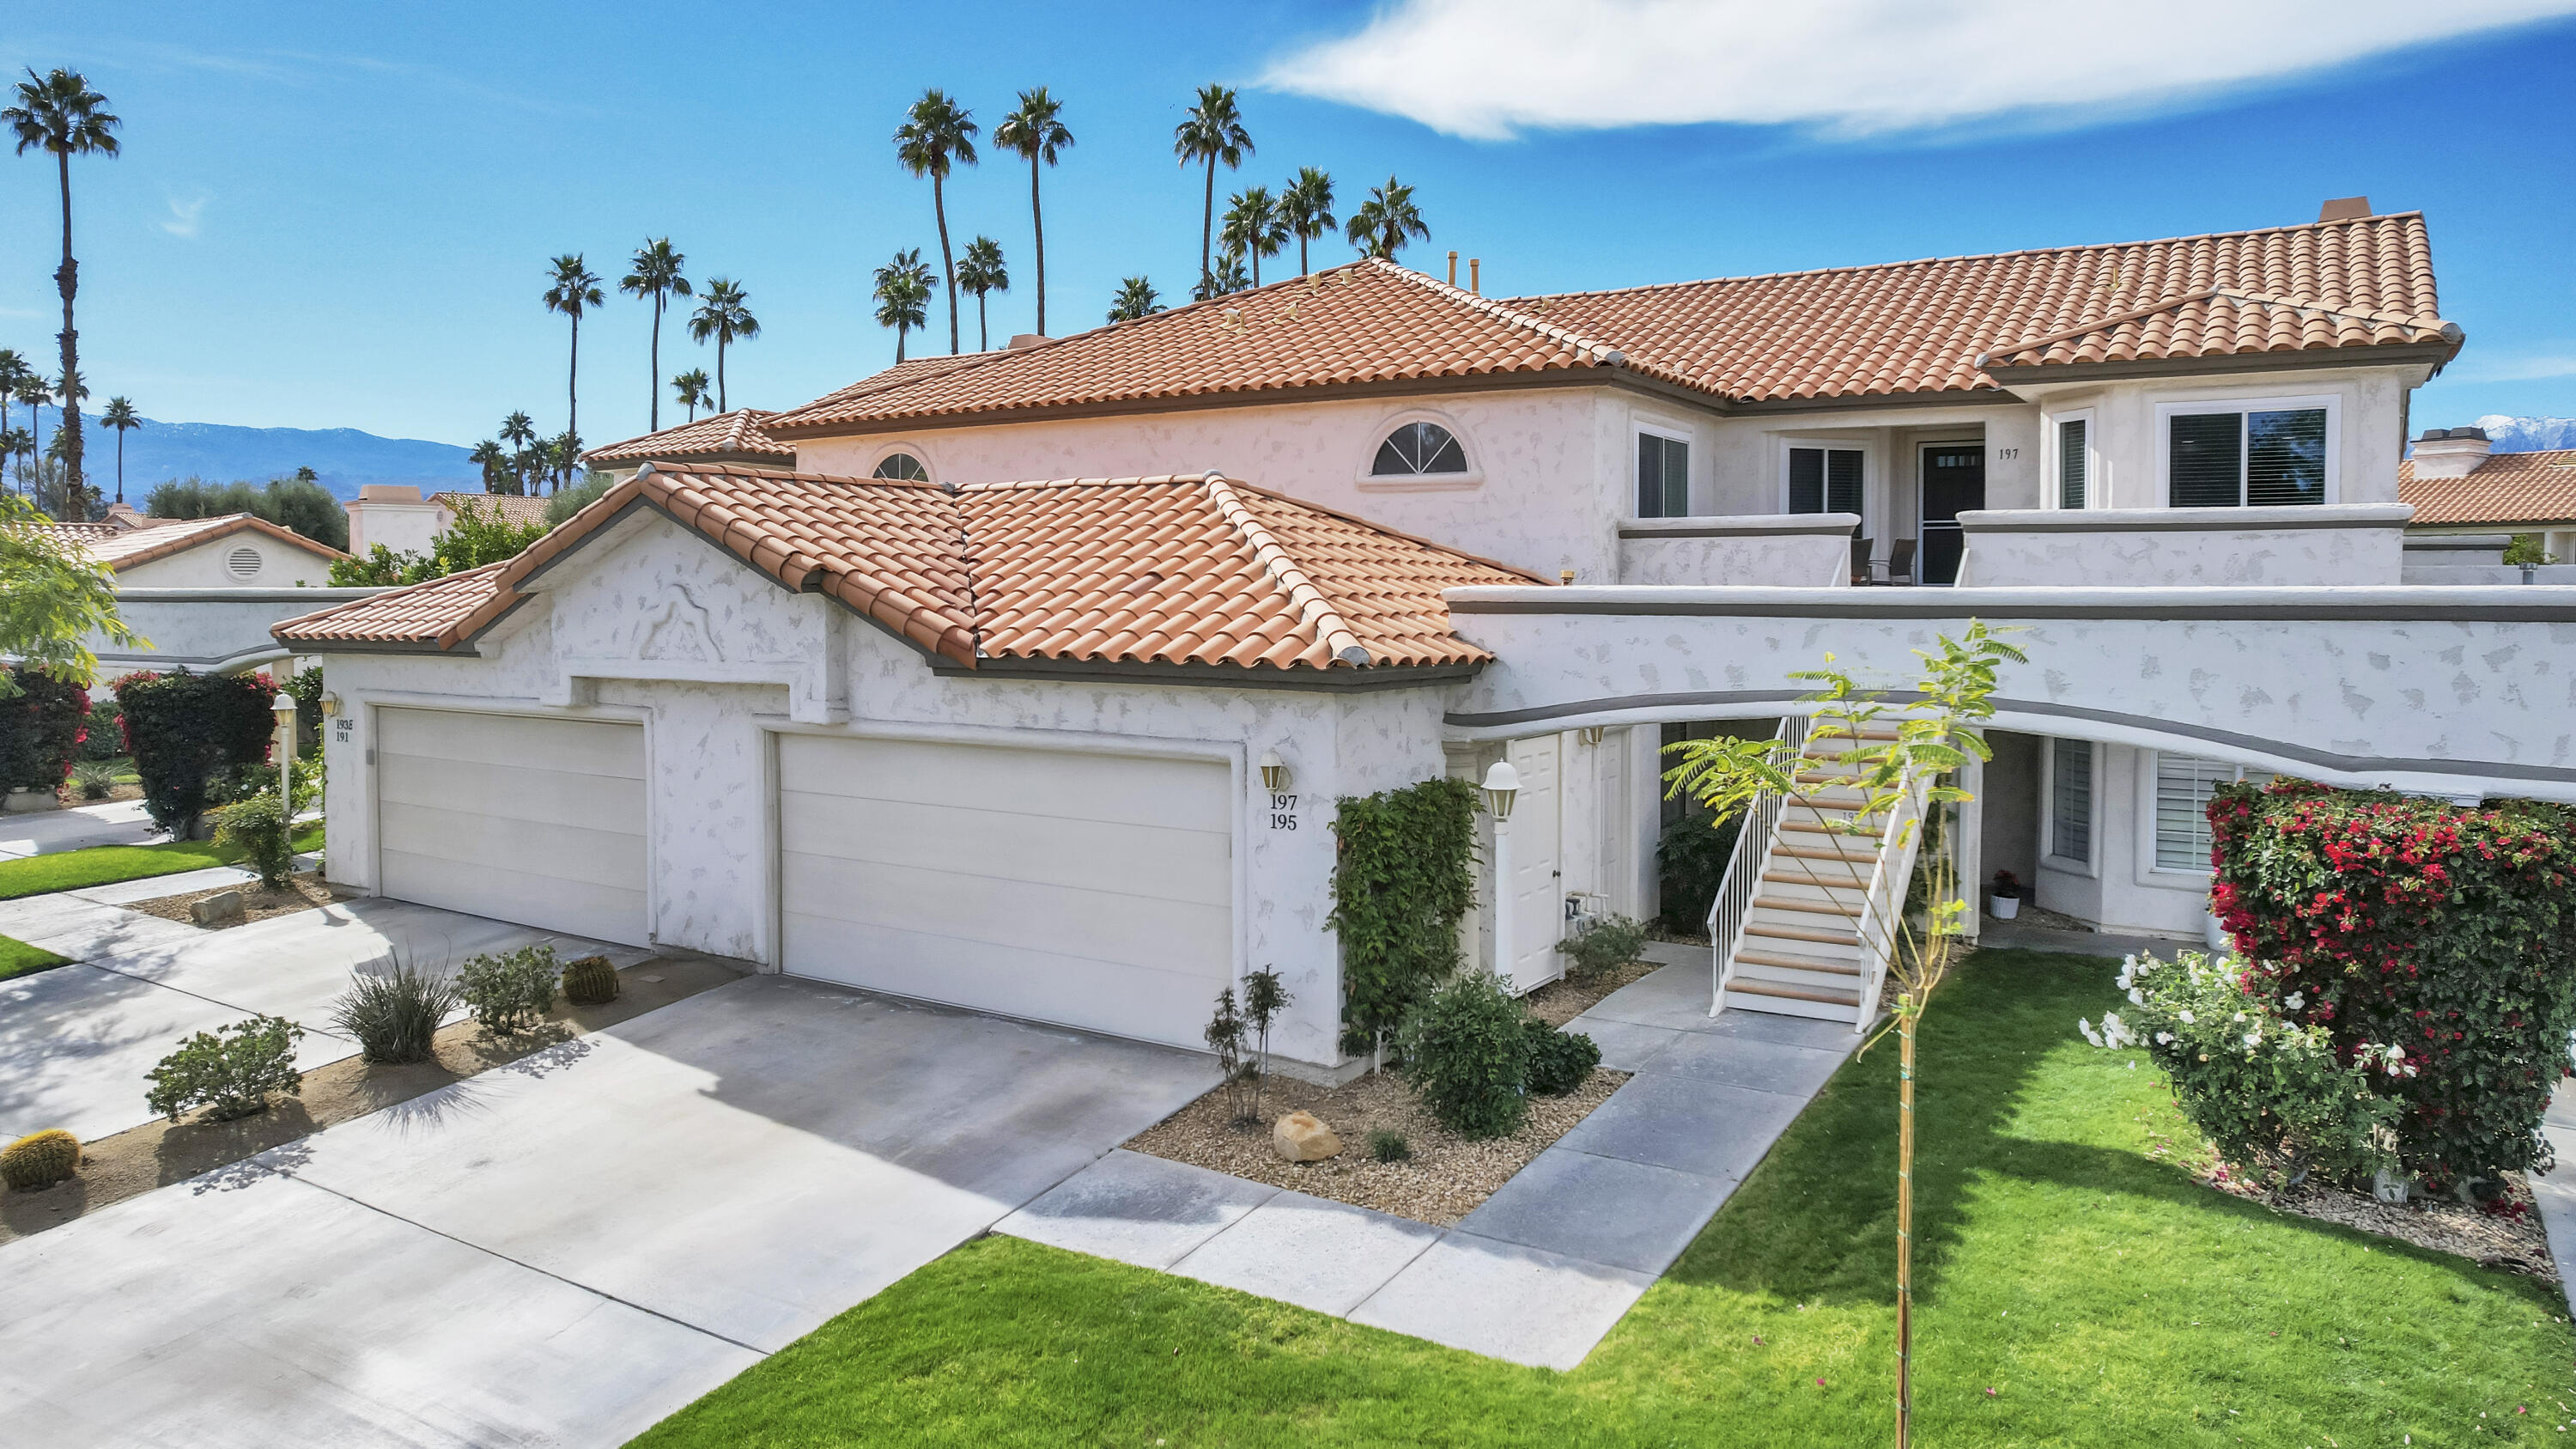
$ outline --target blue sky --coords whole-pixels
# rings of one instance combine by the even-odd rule
[[[698,277],[743,280],[765,331],[729,359],[734,403],[795,405],[890,362],[894,338],[869,321],[869,271],[900,246],[937,254],[928,187],[897,168],[887,138],[923,86],[950,88],[989,126],[1025,85],[1051,85],[1079,142],[1046,178],[1052,330],[1097,324],[1119,276],[1143,271],[1173,298],[1195,272],[1200,189],[1170,158],[1170,130],[1197,83],[1239,83],[1258,153],[1222,189],[1324,166],[1349,202],[1391,171],[1416,187],[1434,237],[1406,259],[1433,269],[1450,246],[1484,258],[1489,292],[1570,289],[2305,222],[2330,195],[2429,213],[2446,313],[2469,331],[2463,357],[2416,398],[2419,426],[2495,413],[2576,415],[2576,146],[2570,146],[2576,21],[2528,17],[2554,0],[2463,0],[2464,22],[2372,0],[2362,43],[2299,51],[2317,0],[2231,0],[2251,34],[2158,56],[2144,39],[2173,29],[2173,5],[2109,4],[2086,20],[2033,28],[2010,0],[1968,0],[1956,22],[1877,0],[1832,0],[1790,31],[1696,33],[1709,12],[1747,22],[1775,8],[1722,0],[1689,12],[1655,0],[1407,0],[1403,5],[837,6],[188,4],[16,9],[0,64],[80,67],[124,119],[122,158],[75,163],[84,361],[96,401],[123,392],[149,417],[475,441],[515,406],[562,426],[566,326],[538,304],[547,257],[578,250],[612,283],[639,240],[668,233]],[[0,346],[51,357],[56,204],[51,166],[0,152]],[[615,295],[582,329],[583,434],[604,442],[645,428],[647,308]],[[950,184],[951,230],[1002,241],[1017,285],[991,302],[996,341],[1032,322],[1026,168],[991,157]],[[2252,53],[2262,74],[2183,74],[2198,57]],[[711,361],[666,322],[662,374]],[[2110,98],[2070,110],[2063,83]]]

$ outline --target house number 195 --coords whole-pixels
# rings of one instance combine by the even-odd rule
[[[1294,793],[1280,793],[1274,792],[1269,795],[1270,809],[1270,829],[1292,831],[1298,827],[1295,809],[1298,796]]]

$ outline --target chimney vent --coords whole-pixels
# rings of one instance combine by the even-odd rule
[[[2327,200],[2322,204],[2318,218],[2319,223],[2366,219],[2374,215],[2369,200],[2365,195]]]
[[[2412,452],[2413,474],[2418,479],[2457,478],[2473,474],[2489,457],[2491,444],[2483,429],[2474,425],[2447,429],[2427,429],[2414,445]]]
[[[1473,295],[1481,295],[1480,270],[1480,258],[1469,258],[1469,289]]]
[[[1007,345],[1007,350],[1021,350],[1040,345],[1050,340],[1044,334],[1030,333],[1013,335]]]
[[[1452,249],[1447,254],[1447,284],[1453,287],[1457,285],[1457,267],[1459,256],[1458,250]]]

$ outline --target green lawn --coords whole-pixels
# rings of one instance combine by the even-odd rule
[[[173,841],[150,845],[96,847],[0,861],[0,900],[100,885],[235,863],[240,852],[202,841]],[[296,837],[299,851],[319,850],[324,838],[324,828],[315,825]]]
[[[996,1236],[957,1249],[688,1407],[635,1442],[646,1446],[997,1445],[1885,1445],[1892,1421],[1893,1044],[1846,1068],[1679,1262],[1576,1372],[1509,1366],[1212,1287]],[[2571,1334],[2553,1287],[2207,1192],[2172,1157],[2196,1146],[2150,1068],[2084,1045],[2073,1023],[2117,1003],[2100,959],[1999,952],[1976,957],[1935,1005],[1923,1048],[1917,1334],[1917,1442],[1942,1445],[2371,1446],[2568,1442]]]
[[[5,936],[0,936],[0,981],[68,963],[69,959]]]

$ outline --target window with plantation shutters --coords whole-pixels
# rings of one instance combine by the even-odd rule
[[[2169,504],[2175,507],[2290,506],[2323,504],[2327,493],[2329,413],[2324,407],[2270,410],[2172,413],[2168,419]]]
[[[1789,513],[1816,513],[1837,512],[1859,514],[1863,511],[1864,454],[1861,450],[1819,447],[1792,447],[1789,451]]]
[[[2088,443],[2089,419],[2076,418],[2060,421],[2058,455],[2059,507],[2078,511],[2089,506],[2089,466]]]
[[[2049,854],[2056,859],[2089,865],[2094,805],[2094,749],[2090,741],[2060,738],[2051,740],[2049,810]]]
[[[2167,871],[2209,871],[2212,840],[2206,811],[2218,784],[2242,780],[2263,783],[2272,778],[2267,772],[2250,772],[2230,763],[2159,751],[2155,757],[2155,869]]]
[[[1638,448],[1637,477],[1638,494],[1637,517],[1644,518],[1684,517],[1689,515],[1688,486],[1688,444],[1682,440],[1641,431],[1637,436]]]

